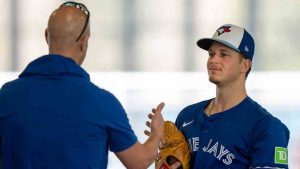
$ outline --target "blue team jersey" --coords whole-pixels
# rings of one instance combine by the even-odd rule
[[[208,100],[191,105],[183,109],[178,116],[176,120],[176,125],[183,133],[189,144],[192,155],[191,162],[191,168],[200,169],[238,169],[261,168],[288,168],[287,148],[289,139],[289,131],[287,128],[281,121],[274,117],[258,104],[247,96],[240,104],[226,111],[214,114],[208,117],[204,111],[211,100]]]
[[[0,154],[2,157],[3,169],[103,169],[107,168],[108,155],[108,150],[115,152],[123,151],[132,146],[138,140],[132,130],[125,112],[118,100],[109,92],[99,88],[90,82],[89,75],[71,59],[56,55],[46,55],[30,63],[17,79],[4,85],[0,92]]]

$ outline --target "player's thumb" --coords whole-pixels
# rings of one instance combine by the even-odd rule
[[[157,112],[161,112],[165,105],[165,104],[166,103],[162,102],[157,106],[156,111]]]

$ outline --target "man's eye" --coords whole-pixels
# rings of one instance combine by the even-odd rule
[[[221,56],[228,56],[228,53],[221,53]]]

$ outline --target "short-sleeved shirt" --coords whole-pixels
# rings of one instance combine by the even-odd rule
[[[127,149],[136,143],[137,139],[130,125],[125,111],[120,103],[114,95],[107,91],[98,87],[91,82],[88,73],[78,65],[71,59],[58,55],[47,55],[39,58],[30,63],[20,75],[18,79],[7,83],[3,86],[0,92],[0,148],[4,169],[103,169],[107,167],[108,157],[108,150],[115,152],[119,152]]]
[[[204,111],[211,100],[208,100],[191,105],[183,109],[178,116],[176,121],[176,125],[183,133],[189,144],[192,155],[191,161],[190,161],[192,168],[199,169],[210,169],[214,168],[223,169],[238,169],[261,168],[288,168],[288,162],[287,149],[289,138],[289,130],[281,121],[274,117],[261,106],[249,97],[246,97],[240,104],[226,111],[214,114],[208,117]]]

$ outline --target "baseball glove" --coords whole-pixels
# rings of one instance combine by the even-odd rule
[[[188,146],[188,144],[185,139],[183,135],[176,127],[174,123],[170,121],[166,121],[164,124],[164,131],[162,140],[160,144],[159,151],[158,155],[155,161],[155,168],[158,169],[170,169],[170,165],[177,161],[180,161],[182,166],[181,165],[180,169],[189,169],[190,152]]]

